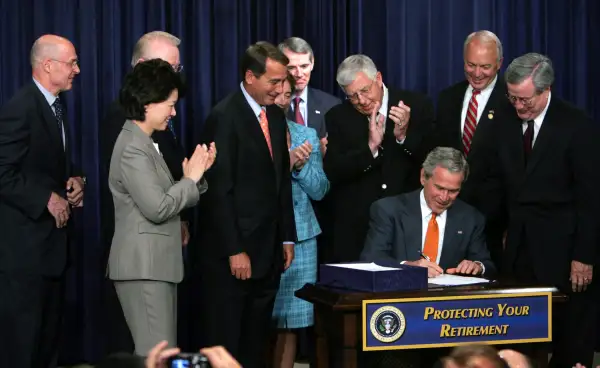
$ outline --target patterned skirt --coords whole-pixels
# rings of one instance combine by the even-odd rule
[[[316,282],[317,272],[317,242],[315,237],[295,244],[294,248],[295,252],[295,257],[289,269],[285,271],[282,275],[279,289],[276,296],[273,314],[273,319],[276,323],[277,328],[284,329],[292,329],[308,327],[314,324],[313,308],[312,304],[294,296],[294,292],[301,288],[307,283],[312,283]]]

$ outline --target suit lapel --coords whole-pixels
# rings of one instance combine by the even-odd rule
[[[408,204],[405,208],[404,219],[403,221],[405,229],[405,240],[407,256],[408,260],[420,259],[419,255],[422,250],[423,245],[422,242],[422,216],[420,204],[420,189],[407,195],[406,199]]]
[[[285,119],[281,119],[282,115],[275,114],[273,109],[279,109],[279,107],[275,105],[271,105],[266,108],[267,112],[267,118],[269,121],[269,130],[273,155],[272,159],[276,174],[277,184],[278,189],[279,185],[282,173],[281,174],[282,160],[283,158],[281,153],[283,149],[282,144],[287,146],[287,142],[281,140],[285,135],[281,132],[287,128]],[[266,141],[263,134],[263,140],[266,146]]]
[[[145,142],[144,146],[146,149],[163,170],[173,184],[175,182],[167,166],[165,161],[154,146],[154,143],[150,137],[145,133],[134,123],[130,120],[128,120],[124,123],[123,129],[129,130],[140,139]]]
[[[525,176],[531,173],[550,144],[551,138],[557,130],[556,110],[553,108],[555,104],[551,101],[535,141],[527,163]]]
[[[307,113],[308,117],[307,126],[316,127],[315,124],[319,119],[321,112],[321,107],[318,102],[320,101],[314,96],[314,94],[309,86],[307,92]]]
[[[248,138],[255,142],[260,148],[261,155],[266,155],[271,160],[272,160],[266,140],[260,126],[259,117],[255,115],[254,111],[246,100],[241,90],[239,90],[236,94],[237,105],[240,110],[239,118],[244,120],[241,125],[242,129],[246,132]],[[267,114],[267,119],[269,118]]]
[[[451,135],[458,143],[457,147],[463,148],[461,127],[463,122],[461,121],[462,115],[462,109],[466,91],[468,87],[468,82],[464,81],[452,96],[452,100],[451,107],[450,116],[456,116],[456,123],[451,125]],[[477,134],[475,132],[475,137]]]
[[[446,217],[446,223],[444,233],[444,238],[443,242],[442,251],[439,264],[443,267],[452,264],[452,257],[455,253],[456,245],[456,239],[459,228],[460,220],[460,215],[457,211],[456,206],[452,206],[447,210]]]
[[[30,88],[34,88],[33,89],[38,101],[37,101],[40,107],[49,135],[56,146],[63,155],[65,154],[65,149],[62,142],[62,132],[60,131],[58,123],[55,115],[51,107],[45,97],[33,81]],[[66,137],[66,131],[65,134]]]

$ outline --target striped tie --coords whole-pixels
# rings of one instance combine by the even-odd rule
[[[462,138],[464,153],[467,156],[470,150],[473,137],[476,129],[477,123],[477,116],[478,104],[476,98],[476,96],[480,94],[481,91],[477,90],[473,90],[471,98],[469,104],[465,120],[464,129]]]

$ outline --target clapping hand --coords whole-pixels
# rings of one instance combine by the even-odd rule
[[[310,157],[312,150],[312,146],[307,139],[304,143],[290,151],[290,165],[292,170],[294,169],[300,171],[306,163]]]
[[[381,144],[383,140],[384,132],[384,122],[382,119],[378,119],[378,112],[380,107],[380,103],[376,102],[370,117],[369,122],[369,148],[374,155],[378,148]]]
[[[187,157],[182,163],[182,166],[185,178],[188,178],[192,180],[196,183],[198,183],[202,177],[204,173],[207,168],[207,164],[209,161],[209,153],[206,145],[197,145],[195,150],[193,154],[188,161]]]
[[[406,133],[408,128],[410,117],[410,107],[404,104],[403,101],[399,101],[398,106],[392,106],[389,113],[389,118],[395,123],[394,130],[394,134],[397,140],[402,142],[406,137]]]
[[[213,142],[211,142],[208,151],[208,159],[207,159],[205,171],[208,171],[212,166],[216,159],[217,152],[215,143]]]

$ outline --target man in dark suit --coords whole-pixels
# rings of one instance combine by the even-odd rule
[[[212,188],[206,193],[199,205],[199,248],[194,251],[201,275],[201,292],[205,309],[201,314],[205,346],[224,345],[246,368],[258,367],[264,364],[270,321],[281,272],[291,264],[294,254],[295,229],[291,190],[290,164],[286,138],[286,119],[281,109],[273,103],[282,89],[287,73],[288,59],[274,46],[265,42],[258,42],[247,49],[240,63],[242,79],[239,89],[217,104],[206,119],[200,142],[215,142],[218,152],[214,165],[205,175]]]
[[[0,111],[0,221],[3,230],[0,245],[0,344],[3,352],[0,356],[0,367],[56,367],[60,325],[63,313],[65,273],[68,261],[68,223],[70,216],[70,206],[79,207],[83,205],[84,178],[75,175],[70,161],[69,132],[63,100],[59,93],[72,89],[72,80],[80,73],[75,47],[67,39],[53,35],[45,35],[36,40],[31,51],[32,79]]]
[[[102,242],[105,252],[105,258],[101,261],[106,265],[114,231],[114,209],[112,195],[108,186],[108,176],[111,157],[115,143],[126,119],[119,102],[115,100],[109,107],[108,111],[100,126],[101,168],[101,228]],[[131,63],[132,67],[141,61],[155,59],[161,59],[167,61],[177,71],[182,71],[179,49],[180,39],[168,33],[160,31],[154,31],[144,35],[139,39],[134,47]],[[106,281],[106,306],[105,310],[107,314],[106,335],[111,337],[107,340],[107,353],[122,351],[133,351],[133,341],[124,319],[123,313],[116,296],[112,282]],[[161,153],[174,179],[179,180],[183,177],[182,162],[185,157],[184,149],[179,143],[175,135],[173,124],[170,121],[168,130],[162,131],[155,131],[152,136],[153,141],[158,144]],[[190,210],[181,211],[181,222],[183,246],[187,245],[190,237],[189,224]],[[178,287],[185,287],[185,282]]]
[[[553,355],[549,366],[570,367],[578,362],[591,367],[594,352],[596,307],[592,279],[598,241],[598,221],[597,210],[600,206],[596,191],[600,161],[595,148],[600,139],[597,128],[581,110],[561,100],[551,92],[554,74],[550,59],[540,54],[530,53],[517,58],[510,64],[505,73],[509,101],[513,104],[519,118],[494,125],[495,144],[492,148],[489,165],[494,170],[488,179],[487,206],[500,197],[508,214],[505,259],[507,271],[521,281],[553,285],[570,297],[554,314],[559,317],[553,325]]]
[[[369,229],[361,256],[361,260],[369,262],[383,260],[424,267],[428,268],[429,277],[435,277],[443,272],[489,276],[494,274],[495,270],[485,243],[483,216],[474,208],[457,198],[463,183],[469,173],[469,166],[461,152],[451,147],[437,147],[429,154],[424,162],[421,172],[421,182],[423,189],[376,201],[371,207],[371,219]]]
[[[289,60],[287,68],[289,73],[293,76],[296,82],[295,91],[288,114],[288,119],[302,125],[308,126],[316,130],[321,141],[322,148],[325,149],[327,142],[327,136],[325,120],[325,115],[332,107],[341,103],[339,98],[315,88],[308,86],[314,66],[314,55],[311,46],[304,39],[297,37],[290,37],[279,44],[279,48],[286,56]]]
[[[417,189],[419,185],[419,169],[426,155],[423,138],[430,133],[434,113],[431,101],[424,95],[408,91],[389,89],[383,83],[382,76],[371,59],[364,55],[353,55],[344,60],[337,70],[337,81],[348,97],[345,102],[332,108],[326,115],[328,138],[328,149],[324,161],[324,169],[331,184],[330,197],[332,204],[332,244],[325,261],[333,262],[356,261],[360,256],[368,228],[369,208],[375,200]]]
[[[506,98],[506,86],[499,78],[498,74],[503,61],[502,44],[496,35],[488,30],[473,32],[466,39],[464,45],[464,72],[467,79],[445,89],[439,94],[435,128],[430,148],[441,146],[453,147],[460,150],[466,155],[470,168],[471,174],[461,189],[460,198],[479,209],[477,190],[481,187],[487,168],[484,163],[483,153],[493,139],[492,125],[507,118],[502,115],[508,113],[511,119],[514,115]],[[488,218],[486,226],[487,242],[494,263],[500,267],[502,255],[502,233],[499,233],[501,214],[486,214]]]

